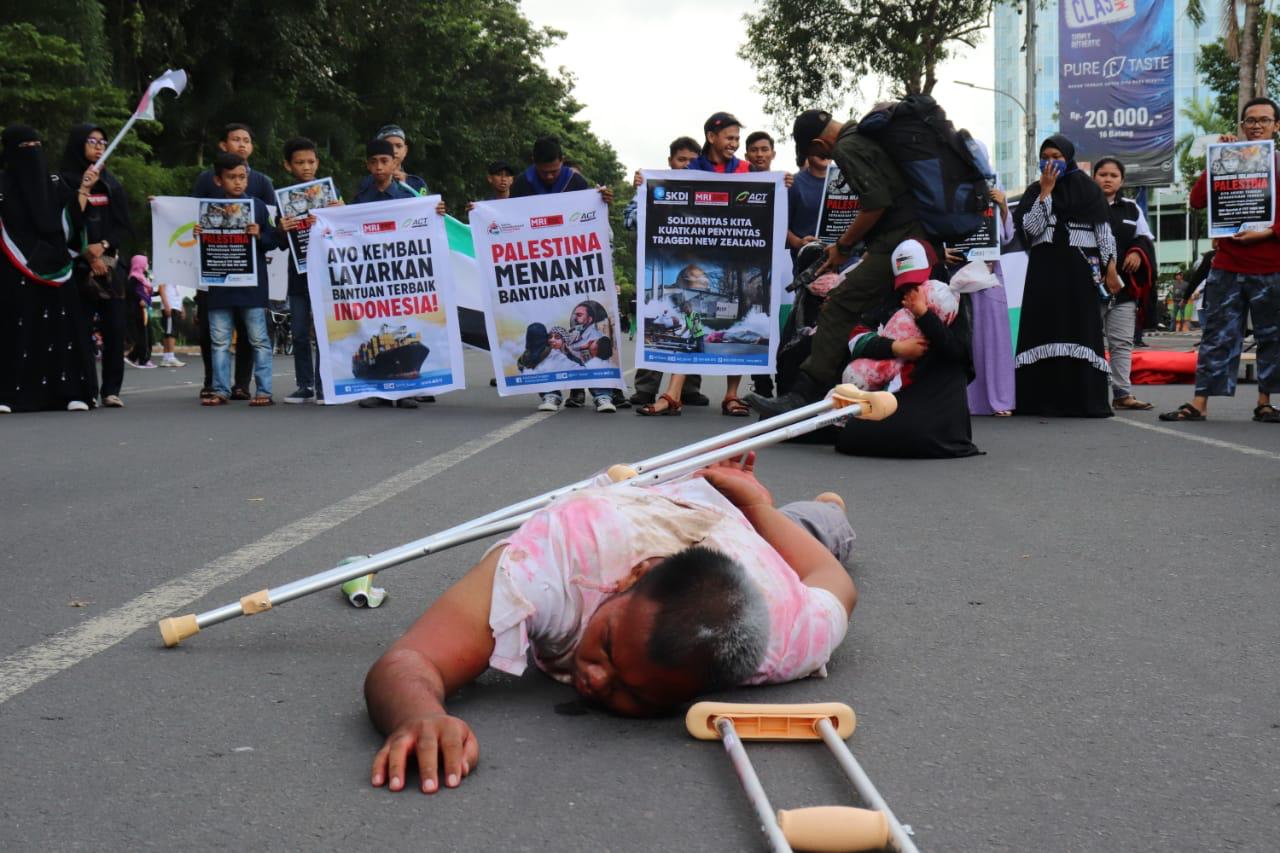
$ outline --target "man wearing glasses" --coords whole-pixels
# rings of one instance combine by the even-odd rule
[[[1159,416],[1164,421],[1205,421],[1209,396],[1234,396],[1243,341],[1245,313],[1250,314],[1257,347],[1258,394],[1253,421],[1280,424],[1280,414],[1271,404],[1270,394],[1280,379],[1280,216],[1270,227],[1259,231],[1245,231],[1214,241],[1217,249],[1205,287],[1202,336],[1197,363],[1194,400]],[[1240,123],[1246,141],[1273,140],[1280,120],[1280,107],[1268,97],[1253,98],[1244,105]],[[1207,173],[1202,173],[1190,194],[1189,205],[1203,210],[1208,202]],[[1237,142],[1235,135],[1223,135],[1220,142]]]

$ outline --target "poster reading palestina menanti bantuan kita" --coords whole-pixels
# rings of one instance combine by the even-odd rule
[[[623,388],[616,288],[612,266],[607,207],[596,189],[476,203],[470,218],[475,253],[487,299],[486,322],[498,391],[502,395],[584,388],[604,389]]]
[[[785,247],[787,210],[782,173],[724,174],[689,171],[644,171],[638,220],[637,269],[637,367],[673,372],[724,375],[773,373],[779,333],[778,315],[782,292],[791,277],[791,261]]]
[[[325,403],[341,403],[366,397],[398,398],[437,393],[465,387],[458,323],[444,220],[435,210],[439,195],[347,206],[314,209],[308,260],[308,285],[315,321]]]

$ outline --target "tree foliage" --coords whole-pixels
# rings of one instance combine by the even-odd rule
[[[747,39],[738,54],[756,68],[758,88],[765,97],[766,109],[773,117],[784,120],[815,104],[842,104],[865,77],[875,75],[889,82],[897,95],[931,93],[936,83],[936,67],[964,47],[974,48],[988,25],[994,0],[895,0],[765,0],[758,13],[746,15]]]
[[[230,122],[246,122],[256,131],[253,164],[280,183],[288,180],[281,168],[283,141],[295,135],[308,135],[320,144],[321,174],[331,174],[348,198],[364,173],[364,146],[382,124],[397,123],[409,134],[408,171],[422,175],[456,212],[485,191],[485,164],[498,158],[523,165],[537,136],[556,134],[588,179],[620,188],[623,171],[613,149],[578,118],[571,71],[547,72],[539,60],[561,33],[535,26],[521,14],[517,0],[416,0],[391,7],[354,0],[278,0],[274,3],[123,0],[6,0],[0,12],[0,122],[27,122],[44,132],[57,152],[70,124],[87,119],[100,121],[112,134],[123,122],[148,82],[167,68],[185,68],[191,83],[181,98],[162,95],[157,112],[160,122],[139,122],[128,146],[113,156],[110,166],[129,190],[142,222],[147,194],[184,194],[215,149],[221,127]]]

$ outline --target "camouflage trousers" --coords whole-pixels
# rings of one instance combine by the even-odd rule
[[[1250,318],[1257,346],[1258,389],[1260,393],[1272,393],[1280,389],[1280,273],[1254,274],[1212,269],[1208,277],[1203,298],[1204,318],[1196,372],[1195,393],[1199,396],[1234,396],[1246,325],[1246,315]]]

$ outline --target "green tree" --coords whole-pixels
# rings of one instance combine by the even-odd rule
[[[738,55],[755,67],[759,90],[764,94],[767,112],[783,120],[816,103],[841,104],[869,74],[888,80],[898,95],[931,93],[937,81],[936,66],[965,47],[974,48],[988,26],[994,0],[956,0],[947,4],[933,0],[766,0],[756,14],[747,14],[747,40]]]
[[[1267,83],[1274,42],[1273,14],[1266,8],[1265,0],[1221,0],[1215,4],[1222,18],[1224,35],[1221,42],[1226,58],[1233,64],[1235,71],[1235,106],[1228,114],[1238,113],[1244,103],[1252,98],[1267,95]],[[1188,0],[1187,17],[1198,26],[1205,20],[1205,10],[1201,0]],[[1238,5],[1243,5],[1243,20],[1239,14]]]

